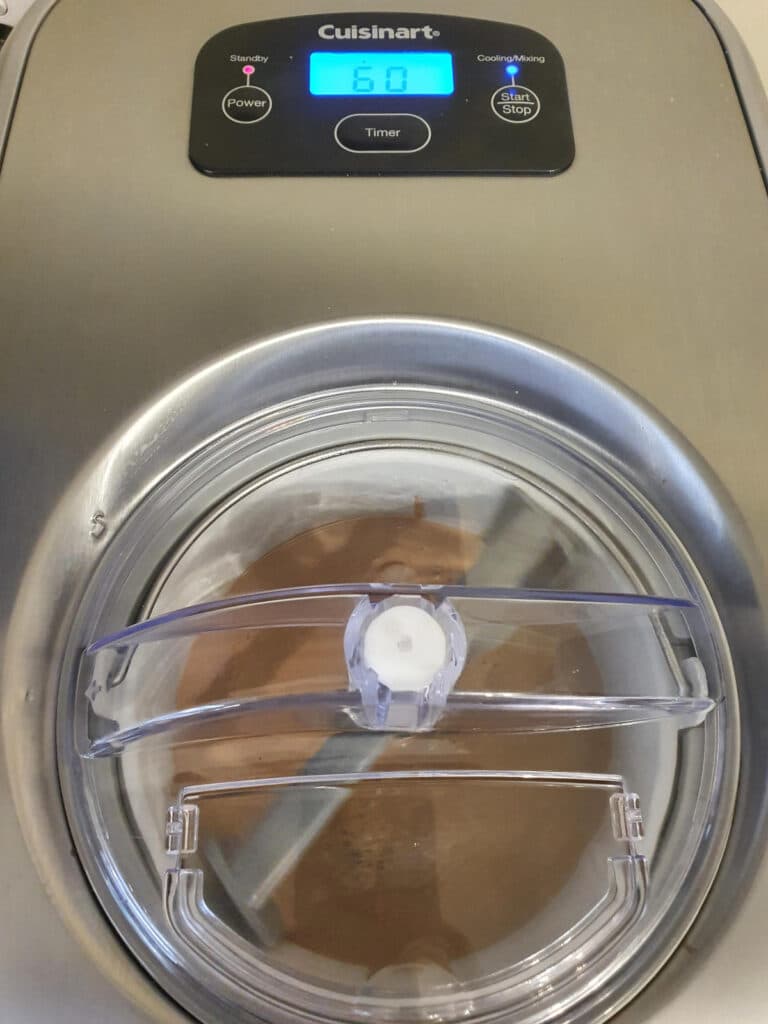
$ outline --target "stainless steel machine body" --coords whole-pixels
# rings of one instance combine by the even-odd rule
[[[212,409],[206,365],[260,338],[323,321],[362,318],[359,362],[381,379],[408,359],[379,318],[409,316],[424,326],[443,319],[489,324],[545,343],[592,364],[655,408],[707,461],[733,500],[709,509],[710,485],[665,445],[666,425],[653,437],[616,436],[612,387],[594,387],[575,427],[586,423],[670,514],[699,499],[702,514],[688,534],[745,659],[738,666],[743,733],[742,775],[731,841],[707,906],[665,970],[617,1018],[628,1024],[685,1024],[699,1018],[761,1022],[768,990],[761,964],[768,871],[762,858],[768,725],[762,674],[765,625],[759,597],[768,551],[768,483],[760,448],[767,431],[768,209],[765,174],[768,134],[765,100],[727,27],[709,5],[667,0],[536,0],[482,0],[471,15],[529,26],[555,42],[566,64],[577,159],[554,177],[208,178],[191,166],[186,153],[193,64],[204,41],[228,25],[287,14],[276,0],[118,5],[60,0],[34,8],[0,55],[0,282],[2,501],[0,616],[3,634],[25,631],[29,617],[66,622],[69,601],[139,496],[194,440],[247,406],[249,386],[282,398],[279,359],[263,373],[243,355],[243,385]],[[98,908],[72,849],[57,782],[51,680],[34,672],[47,652],[26,650],[25,666],[13,642],[3,681],[5,744],[11,779],[0,773],[5,824],[0,855],[7,887],[1,958],[0,1010],[11,1021],[97,1019],[131,1022],[189,1020],[134,963]],[[461,346],[446,352],[434,384],[473,384],[489,395],[512,392],[513,375],[491,344],[481,368]],[[102,452],[67,493],[67,516],[83,528],[65,549],[34,548],[59,498],[98,449]],[[32,555],[50,570],[51,593],[18,596]],[[413,13],[467,15],[466,4],[444,0],[407,5]],[[199,377],[143,417],[136,411],[198,369]],[[303,382],[330,387],[323,360],[307,358]],[[342,328],[327,340],[352,365],[355,349]],[[290,14],[322,13],[329,5],[295,0]],[[337,2],[333,10],[355,12],[360,4]],[[375,9],[397,11],[403,6],[381,0]],[[545,386],[521,379],[532,395]],[[22,828],[13,819],[11,788]],[[81,942],[71,942],[61,916]]]

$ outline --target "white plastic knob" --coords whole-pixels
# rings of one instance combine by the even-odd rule
[[[375,672],[381,682],[394,691],[416,691],[428,686],[446,662],[448,655],[448,640],[439,622],[424,609],[413,605],[402,604],[389,607],[374,618],[365,631],[362,654],[364,664]]]

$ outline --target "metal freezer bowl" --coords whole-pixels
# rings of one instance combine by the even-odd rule
[[[708,23],[691,4],[539,4],[535,26],[556,40],[567,62],[578,155],[572,170],[554,181],[376,181],[377,203],[367,203],[369,184],[353,181],[210,182],[194,174],[184,158],[190,68],[200,42],[222,26],[255,16],[252,8],[232,2],[208,11],[170,3],[152,14],[154,30],[148,40],[141,9],[105,11],[61,0],[45,22],[31,51],[0,178],[0,300],[9,337],[3,379],[3,429],[10,472],[3,539],[4,616],[8,615],[24,565],[55,498],[81,462],[148,397],[211,358],[280,328],[341,316],[403,313],[489,322],[554,343],[614,375],[661,411],[707,459],[728,488],[765,558],[768,482],[755,465],[752,439],[762,436],[766,300],[762,286],[768,253],[768,208],[759,168],[719,43]],[[707,915],[666,974],[674,979],[679,962],[699,958],[712,969],[682,975],[672,1003],[664,978],[625,1013],[628,1020],[683,1021],[711,996],[704,986],[750,919],[744,915],[708,960]],[[90,904],[77,867],[69,864],[70,892],[56,899],[81,905],[91,946],[113,963],[150,1015],[177,1020],[179,1015],[139,978]],[[739,575],[739,524],[711,521],[724,561],[714,568],[733,609],[732,629],[759,637],[760,627],[748,581]],[[124,513],[127,499],[104,478],[94,494],[82,495],[83,537],[73,539],[72,562]],[[759,1017],[759,979],[746,975],[742,985],[716,990],[725,1012]],[[37,858],[62,845],[56,802],[48,819],[26,814]],[[29,900],[38,902],[34,942],[58,924],[29,877]],[[648,53],[665,71],[653,84],[665,116],[648,117]],[[32,721],[47,682],[41,679],[8,721]],[[483,15],[527,22],[530,14],[514,5],[487,3]],[[17,840],[8,846],[12,872],[27,871],[25,847]],[[672,496],[697,484],[678,463],[678,479],[663,481]],[[659,487],[650,456],[644,464],[647,486]],[[263,3],[258,16],[277,16],[280,5]],[[89,61],[77,56],[80,38],[89,39]],[[49,99],[52,68],[57,79],[57,105]],[[740,811],[758,820],[759,800]],[[133,89],[115,92],[115,82],[127,80]],[[457,5],[440,4],[443,12],[463,13]],[[27,760],[25,771],[51,770]],[[398,213],[381,220],[382,204]],[[755,1010],[735,998],[755,997]],[[117,460],[131,457],[129,440]],[[765,719],[747,705],[754,724]],[[78,97],[62,109],[60,96]]]

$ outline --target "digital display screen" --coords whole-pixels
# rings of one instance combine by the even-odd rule
[[[449,95],[454,92],[453,57],[449,52],[332,52],[324,51],[310,53],[309,70],[309,92],[316,96],[401,96]]]

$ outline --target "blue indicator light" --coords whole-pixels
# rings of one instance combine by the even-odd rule
[[[518,65],[514,64],[508,64],[505,69],[506,73],[511,77],[515,77],[520,73],[520,69]]]
[[[450,52],[341,52],[318,51],[310,53],[309,70],[309,92],[316,96],[383,96],[450,95],[454,92],[453,58]]]

